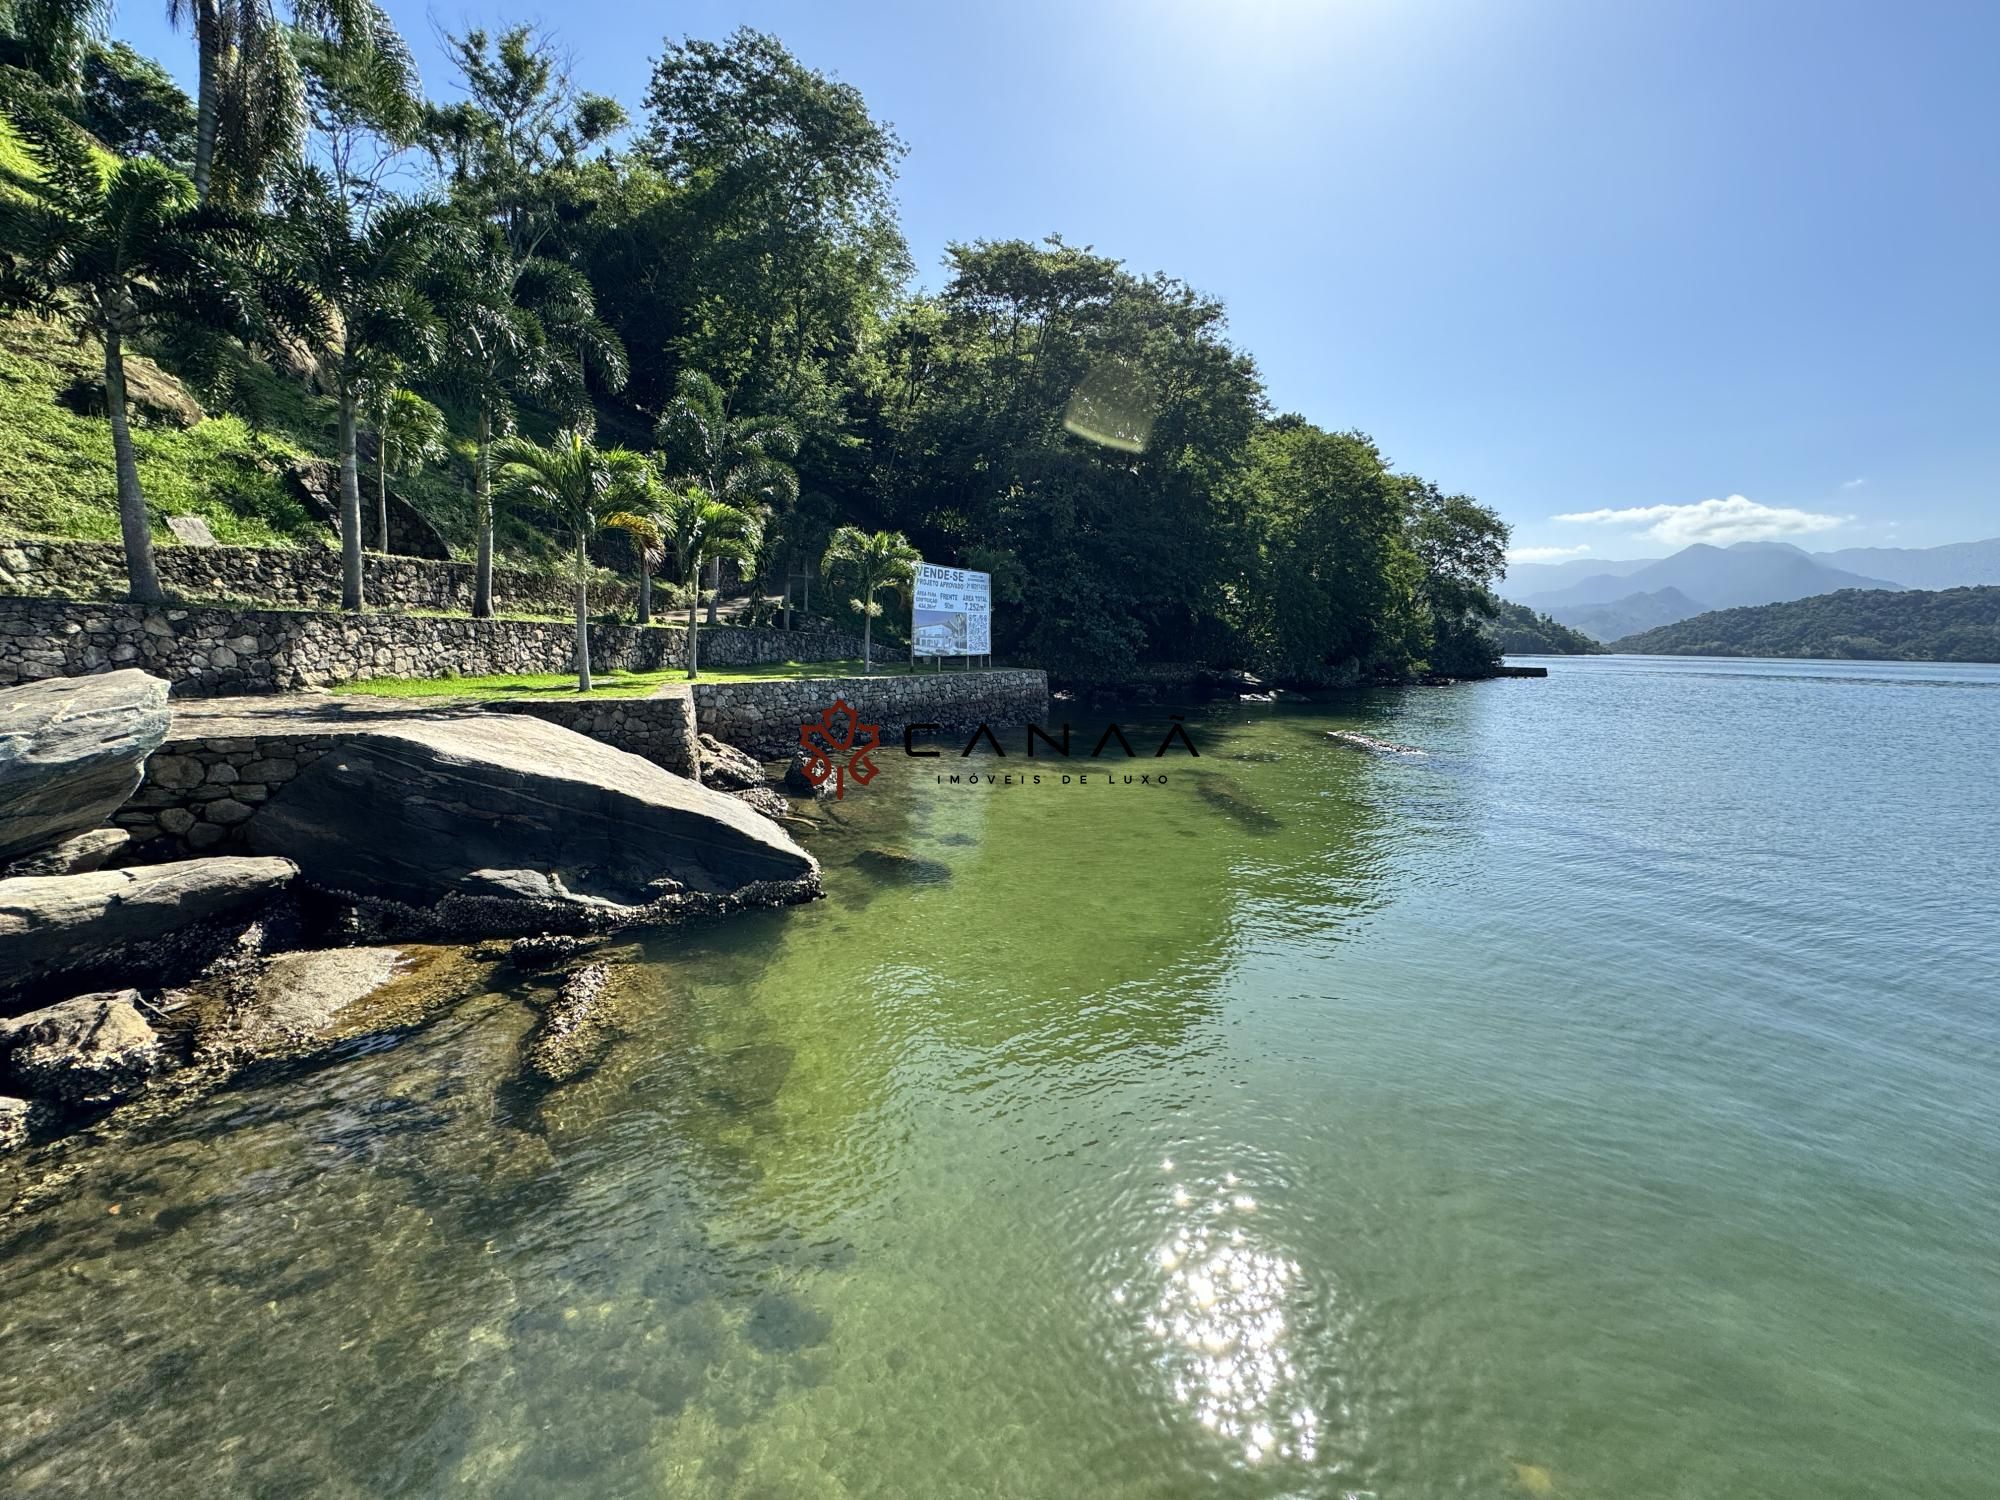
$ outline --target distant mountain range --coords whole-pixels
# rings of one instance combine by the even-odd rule
[[[1814,554],[1782,542],[1740,543],[1724,548],[1699,543],[1661,560],[1578,560],[1557,564],[1518,564],[1498,590],[1505,597],[1606,642],[1710,611],[1789,601],[1847,589],[1947,588],[2000,583],[2000,538],[1921,549],[1857,548]]]
[[[1966,587],[1947,590],[1845,591],[1766,605],[1709,612],[1615,641],[1612,649],[1621,653],[1956,662],[2000,662],[2000,587]]]
[[[1651,593],[1635,593],[1610,603],[1561,607],[1553,611],[1550,617],[1602,643],[1641,631],[1649,630],[1703,613],[1703,607],[1677,588],[1669,586]]]

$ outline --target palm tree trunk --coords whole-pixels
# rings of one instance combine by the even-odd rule
[[[576,641],[575,654],[578,677],[578,691],[588,693],[592,687],[589,642],[588,601],[588,559],[586,534],[580,528],[576,535],[576,562],[578,570],[576,585]]]
[[[718,624],[717,607],[717,599],[719,595],[721,557],[717,556],[709,560],[709,587],[711,591],[706,610],[706,623],[711,626]]]
[[[651,623],[651,603],[652,581],[650,566],[643,553],[642,543],[639,571],[639,587],[637,617],[637,624],[646,625]]]
[[[864,675],[872,675],[872,615],[864,612]]]
[[[390,555],[389,534],[388,477],[387,465],[388,447],[386,435],[378,434],[378,537],[378,552],[385,556]]]
[[[140,603],[163,603],[164,596],[155,565],[150,526],[140,485],[130,431],[122,351],[122,336],[113,330],[104,336],[106,403],[113,436],[118,506],[131,598]]]
[[[205,204],[209,197],[218,121],[218,108],[220,88],[220,37],[221,23],[216,0],[199,0],[194,21],[198,54],[198,97],[194,173],[198,201]]]
[[[343,392],[339,398],[338,423],[340,501],[339,523],[342,560],[342,610],[358,614],[364,607],[361,535],[361,506],[357,471],[355,402],[351,392]]]
[[[688,608],[687,639],[686,644],[687,678],[692,681],[697,678],[698,670],[698,645],[697,602],[699,591],[698,586],[689,597]],[[699,579],[699,565],[691,572],[695,580]]]
[[[479,413],[475,473],[476,560],[475,569],[475,593],[472,608],[472,618],[491,619],[494,613],[493,601],[494,523],[490,479],[491,423],[489,412],[482,406]]]
[[[788,632],[792,629],[792,595],[793,573],[792,560],[788,558],[786,565],[786,572],[783,589],[783,629]]]

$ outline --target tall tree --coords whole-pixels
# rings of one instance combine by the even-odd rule
[[[882,589],[909,582],[922,555],[900,532],[882,531],[868,533],[850,525],[835,531],[822,561],[822,571],[830,581],[844,578],[850,591],[850,606],[862,616],[864,629],[864,674],[872,673],[872,620],[883,612],[877,596]]]
[[[648,459],[627,449],[598,449],[582,432],[572,429],[558,433],[547,447],[517,435],[504,438],[496,446],[495,496],[502,504],[540,511],[568,529],[572,541],[575,596],[575,658],[579,693],[592,690],[588,624],[589,544],[606,515],[645,495]]]
[[[443,345],[439,320],[422,287],[423,276],[446,236],[436,205],[420,202],[386,204],[363,213],[350,203],[327,174],[311,166],[295,168],[280,187],[278,220],[285,243],[282,253],[291,279],[322,311],[316,347],[322,379],[330,386],[336,404],[342,562],[342,608],[354,612],[364,608],[357,433],[361,399],[372,383],[389,380],[400,365],[434,363]]]
[[[696,617],[699,571],[709,559],[751,557],[760,543],[761,520],[755,513],[715,499],[705,486],[698,483],[686,483],[660,497],[649,519],[665,552],[673,557],[676,574],[688,587],[686,642],[687,677],[693,681],[699,674],[699,628]]]
[[[425,291],[442,315],[443,344],[439,375],[468,411],[475,445],[474,492],[476,566],[473,617],[490,618],[493,612],[494,512],[490,487],[492,444],[513,429],[518,403],[528,402],[557,420],[581,428],[593,420],[590,386],[616,391],[625,376],[624,350],[615,335],[596,317],[588,279],[562,261],[514,254],[496,227],[480,224],[455,236],[453,253],[436,258],[425,274]]]
[[[384,11],[370,0],[294,0],[289,25],[269,0],[168,0],[169,21],[192,31],[197,49],[198,71],[194,180],[202,202],[216,192],[248,206],[256,203],[271,172],[303,149],[308,123],[308,74],[335,54],[351,85],[362,79],[380,102],[414,99],[417,89],[414,59]]]
[[[655,434],[670,468],[684,472],[717,502],[761,512],[788,506],[798,497],[798,476],[789,461],[797,454],[797,436],[784,421],[757,415],[729,416],[722,390],[711,378],[698,371],[684,369],[677,383],[675,395],[660,418]],[[707,623],[715,625],[721,556],[711,558]]]
[[[161,163],[143,158],[124,159],[106,171],[73,126],[52,111],[28,105],[12,117],[38,157],[39,173],[16,194],[0,194],[0,243],[10,247],[0,284],[0,302],[62,319],[102,346],[106,407],[112,433],[118,509],[131,597],[145,603],[163,598],[130,427],[124,358],[127,341],[174,321],[200,319],[215,325],[247,329],[259,302],[245,270],[256,232],[252,223],[199,209],[191,180]]]

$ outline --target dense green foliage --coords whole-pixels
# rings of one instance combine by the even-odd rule
[[[191,103],[145,58],[65,33],[82,74],[16,25],[13,51],[66,111],[120,155],[196,167],[269,216],[261,264],[291,278],[256,315],[299,336],[277,340],[295,374],[271,366],[272,339],[196,366],[159,340],[144,347],[194,382],[211,405],[264,424],[272,379],[305,379],[282,437],[340,457],[343,513],[356,512],[370,389],[408,388],[447,413],[449,457],[398,488],[486,564],[495,548],[550,557],[576,542],[524,509],[489,518],[492,454],[512,430],[541,443],[558,433],[659,454],[662,495],[693,485],[754,521],[740,574],[763,593],[816,582],[834,536],[900,532],[925,557],[994,574],[996,650],[1078,681],[1113,680],[1149,660],[1249,666],[1287,681],[1333,683],[1484,670],[1500,650],[1490,627],[1507,531],[1490,510],[1396,469],[1368,438],[1273,413],[1253,358],[1229,341],[1222,304],[1170,275],[1145,275],[1060,237],[953,244],[938,291],[916,292],[890,192],[904,145],[859,96],[758,32],[666,43],[633,119],[618,102],[573,89],[552,41],[522,26],[450,39],[461,103],[415,99],[402,45],[366,0],[301,2],[295,27]],[[637,572],[665,563],[664,531],[647,521],[597,541],[592,560]],[[212,118],[209,105],[251,85],[253,65],[267,68],[269,119]],[[902,611],[885,607],[872,628],[900,640]],[[657,495],[630,512],[658,519]]]
[[[1782,603],[1710,612],[1616,641],[1610,649],[1624,653],[1957,662],[2000,662],[2000,585],[1935,591],[1845,590]]]
[[[1547,655],[1598,654],[1610,649],[1583,632],[1564,625],[1519,603],[1501,600],[1497,606],[1491,628],[1503,652],[1510,654],[1543,654]]]

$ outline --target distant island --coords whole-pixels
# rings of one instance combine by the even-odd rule
[[[1490,627],[1505,654],[1567,655],[1604,653],[1610,649],[1588,635],[1558,622],[1523,605],[1498,599]]]
[[[1969,662],[2000,662],[2000,586],[1977,586],[1936,591],[1847,589],[1786,602],[1713,611],[1618,639],[1609,648],[1620,653]]]

